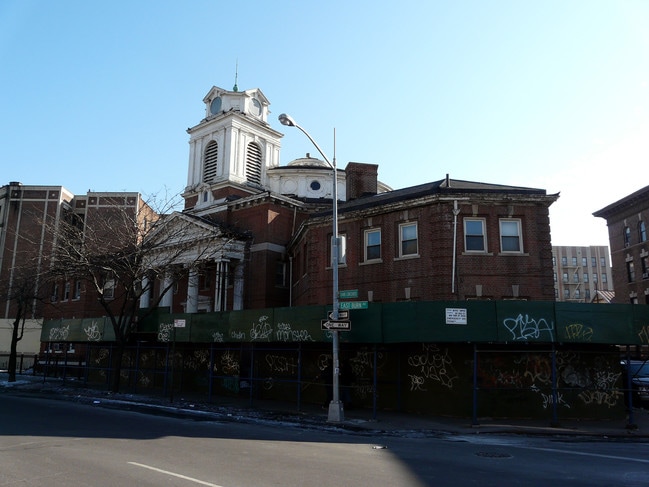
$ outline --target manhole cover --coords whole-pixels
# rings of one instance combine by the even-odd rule
[[[492,458],[510,458],[513,456],[507,453],[493,452],[477,452],[476,455],[481,457]]]

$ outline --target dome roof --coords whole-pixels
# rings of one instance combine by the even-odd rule
[[[288,163],[287,166],[298,167],[322,167],[329,168],[329,166],[326,162],[316,158],[311,157],[308,152],[305,157],[296,159]]]

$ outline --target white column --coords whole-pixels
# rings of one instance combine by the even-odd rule
[[[222,264],[221,260],[216,262],[215,281],[215,288],[214,307],[214,311],[222,311],[222,303],[221,305],[222,297]]]
[[[142,286],[143,292],[140,298],[140,302],[139,307],[142,308],[149,308],[150,306],[150,291],[151,290],[147,289],[149,285],[149,281],[147,277],[142,278]]]
[[[239,261],[235,267],[234,274],[234,280],[233,303],[233,310],[243,310],[243,301],[244,279],[244,265],[242,261]]]
[[[173,285],[164,293],[160,303],[160,307],[172,307],[173,301]],[[162,283],[161,293],[165,289],[172,284],[172,279],[166,274]]]
[[[191,269],[189,273],[188,281],[188,285],[186,305],[186,313],[196,313],[198,310],[198,282],[199,278],[198,273],[195,269]]]

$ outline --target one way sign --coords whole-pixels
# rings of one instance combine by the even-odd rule
[[[347,331],[351,330],[351,322],[347,320],[321,320],[321,330],[338,330]]]

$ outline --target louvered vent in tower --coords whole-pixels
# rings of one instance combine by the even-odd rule
[[[204,153],[203,176],[203,182],[211,182],[215,178],[217,170],[218,145],[215,141],[211,141],[207,146]]]
[[[246,167],[246,176],[248,181],[252,183],[261,184],[261,178],[262,158],[261,149],[259,145],[255,143],[249,143],[247,148]]]

